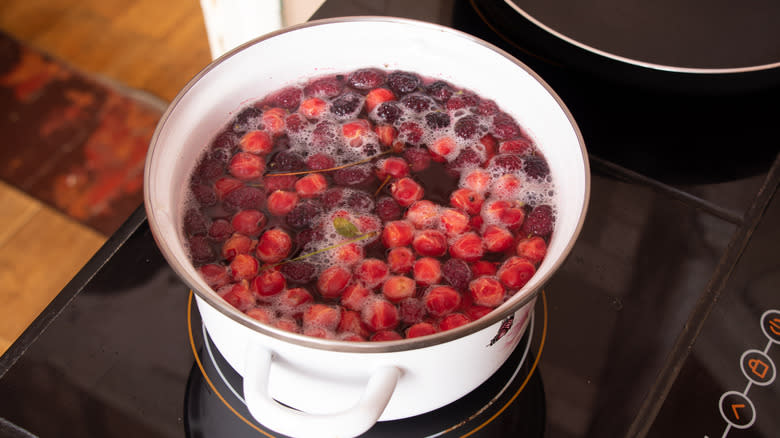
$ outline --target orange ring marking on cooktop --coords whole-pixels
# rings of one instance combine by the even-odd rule
[[[193,335],[191,319],[192,309],[192,302],[194,294],[192,290],[190,290],[188,301],[187,318],[188,331],[191,348],[196,362],[204,378],[211,389],[228,408],[233,413],[248,425],[269,438],[277,438],[263,430],[236,411],[224,398],[216,388],[207,374],[198,355]],[[545,291],[542,291],[543,313],[543,323],[542,334],[540,342],[539,350],[528,374],[523,382],[511,399],[486,421],[467,433],[459,438],[465,438],[475,433],[493,421],[507,409],[516,399],[526,386],[534,372],[538,364],[545,343],[547,327],[547,303]],[[458,427],[457,424],[451,431]]]
[[[227,402],[216,388],[207,374],[198,355],[196,346],[194,340],[191,321],[192,307],[193,292],[190,290],[187,313],[187,320],[190,343],[195,360],[204,378],[211,389],[228,408],[233,413],[251,427],[269,438],[276,438],[275,436],[268,433],[247,419],[238,412]]]
[[[503,413],[506,408],[513,403],[526,386],[534,372],[540,359],[544,346],[546,337],[547,325],[547,304],[545,292],[542,290],[543,313],[544,313],[542,333],[539,350],[528,374],[519,388],[509,401],[491,417],[471,431],[461,436],[460,438],[465,438],[475,433],[490,423],[496,418]]]

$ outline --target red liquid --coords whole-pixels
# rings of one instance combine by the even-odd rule
[[[497,106],[467,90],[409,73],[366,69],[347,74],[324,77],[278,91],[242,111],[206,148],[190,179],[183,232],[188,240],[191,259],[206,281],[227,301],[261,322],[308,335],[345,340],[385,340],[407,337],[410,326],[425,323],[425,330],[412,330],[412,336],[454,328],[484,315],[510,297],[529,280],[544,257],[554,225],[554,188],[544,156],[516,123]]]

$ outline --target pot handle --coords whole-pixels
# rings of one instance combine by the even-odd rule
[[[369,379],[361,398],[351,407],[335,414],[310,414],[287,407],[279,403],[270,396],[268,388],[269,374],[273,356],[269,350],[259,346],[253,346],[248,349],[246,366],[243,378],[243,391],[246,404],[252,416],[262,424],[280,433],[295,437],[352,437],[362,434],[374,425],[384,410],[391,397],[401,373],[397,367],[385,367],[377,369]]]

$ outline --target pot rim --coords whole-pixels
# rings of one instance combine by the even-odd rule
[[[198,297],[230,319],[252,330],[280,341],[321,350],[354,353],[382,353],[412,350],[433,346],[454,340],[482,330],[506,318],[534,299],[568,256],[582,229],[588,208],[590,193],[590,170],[588,157],[581,132],[572,115],[560,97],[542,78],[523,63],[505,51],[470,34],[448,27],[419,20],[395,17],[367,15],[329,18],[312,21],[274,31],[249,41],[231,50],[213,61],[190,80],[172,101],[158,122],[150,143],[144,170],[144,204],[150,229],[160,251],[177,274]],[[565,115],[574,130],[580,149],[585,170],[584,195],[580,218],[569,241],[559,257],[541,279],[539,287],[516,295],[489,314],[475,321],[451,330],[418,338],[376,342],[355,342],[317,338],[290,332],[260,323],[236,309],[213,292],[200,290],[184,271],[182,263],[174,257],[166,242],[157,236],[162,235],[157,225],[156,214],[150,203],[150,176],[151,160],[163,127],[174,110],[186,94],[202,78],[226,60],[248,47],[276,36],[299,29],[355,21],[390,22],[429,28],[442,32],[447,32],[483,46],[503,56],[530,75],[551,95]]]
[[[640,60],[616,54],[597,48],[568,36],[556,30],[545,24],[516,4],[510,0],[501,0],[506,4],[529,21],[544,31],[559,39],[579,48],[597,55],[623,63],[645,68],[662,71],[677,73],[698,74],[713,75],[746,73],[774,69],[780,67],[780,61],[757,65],[738,67],[708,68],[686,67],[654,63]]]

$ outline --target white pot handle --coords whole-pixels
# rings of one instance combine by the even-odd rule
[[[309,437],[353,437],[361,434],[371,428],[376,422],[388,403],[400,376],[400,370],[395,367],[384,367],[376,370],[370,378],[360,399],[351,407],[341,412],[330,414],[309,414],[281,405],[270,396],[268,389],[269,372],[273,358],[271,352],[259,346],[251,346],[247,352],[247,359],[243,377],[243,389],[245,401],[250,412],[261,424],[280,433],[294,437],[304,438]]]

